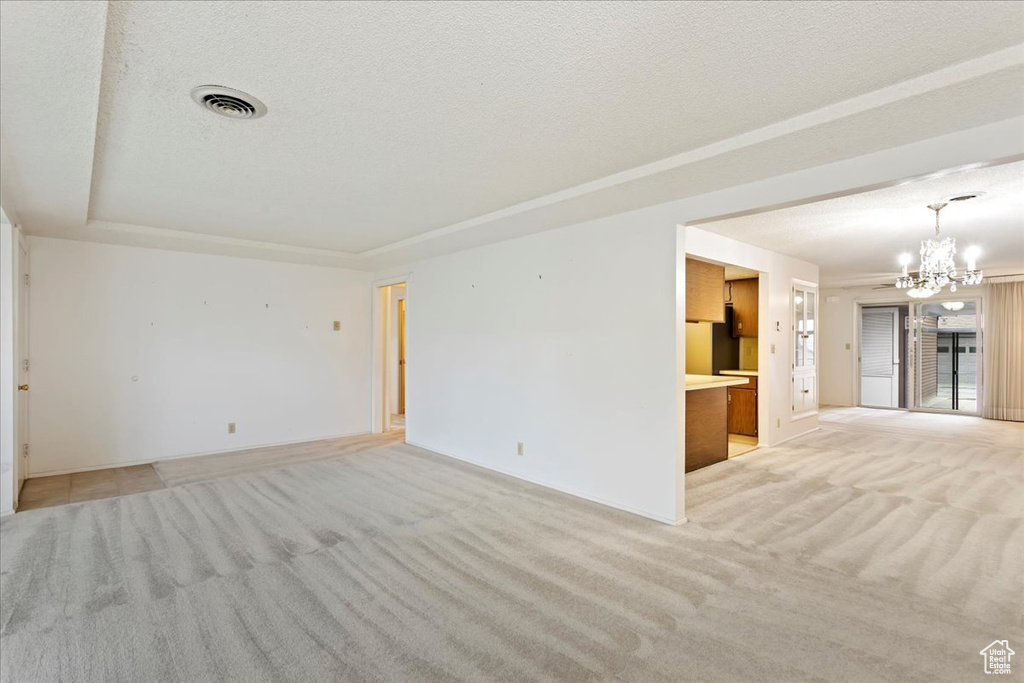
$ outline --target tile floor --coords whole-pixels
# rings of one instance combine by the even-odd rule
[[[165,488],[164,484],[151,464],[107,469],[29,479],[25,481],[19,499],[18,512],[22,511],[144,492]]]
[[[755,437],[751,437],[735,434],[728,434],[728,458],[733,458],[757,450],[758,446],[758,439]]]

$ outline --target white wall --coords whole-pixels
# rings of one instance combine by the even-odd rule
[[[677,227],[688,222],[860,188],[987,159],[985,150],[1005,148],[1004,131],[985,128],[950,135],[628,213],[378,271],[374,280],[381,285],[401,280],[409,282],[407,438],[414,443],[497,470],[665,521],[684,520],[685,366],[685,275],[682,258],[688,252],[766,272],[760,295],[764,336],[758,347],[758,365],[769,386],[759,394],[761,441],[770,445],[815,428],[817,416],[793,421],[789,326],[791,278],[818,282],[818,267],[694,228]],[[382,312],[375,306],[375,330],[383,329]],[[526,455],[515,457],[515,443],[526,443]],[[520,218],[524,230],[529,229],[530,216]],[[383,389],[374,385],[375,405]]]
[[[685,342],[686,374],[696,374],[711,375],[713,364],[712,324],[707,322],[687,322],[685,326]]]
[[[668,522],[676,522],[675,227],[670,219],[653,220],[647,211],[600,220],[416,263],[409,278],[407,322],[408,351],[407,440],[420,446]],[[524,456],[516,456],[519,440],[525,444]]]
[[[739,338],[739,365],[741,370],[758,370],[759,352],[758,338],[744,337]]]
[[[821,330],[819,336],[820,368],[819,387],[819,400],[822,405],[851,406],[855,404],[855,384],[857,371],[855,329],[856,300],[858,296],[865,296],[870,293],[871,287],[844,289],[825,289],[820,292],[820,304]],[[883,292],[881,301],[894,300],[899,296],[891,292]]]
[[[370,276],[366,273],[329,268],[31,237],[31,345],[30,472],[35,475],[149,461],[178,456],[366,432],[370,430]],[[227,434],[227,422],[237,422],[237,434]],[[332,331],[334,320],[342,321],[341,332]]]
[[[791,202],[984,160],[982,149],[1007,149],[1000,130],[987,126],[591,222],[389,269],[374,275],[375,284],[409,281],[409,439],[454,456],[666,521],[682,519],[685,487],[682,465],[685,401],[681,383],[685,367],[685,274],[681,265],[690,229],[676,228],[690,221]],[[262,431],[258,442],[312,438],[328,432],[367,430],[370,405],[379,423],[383,341],[357,342],[356,328],[373,316],[372,334],[380,336],[384,327],[378,296],[352,294],[369,286],[362,275],[246,261],[145,250],[64,243],[47,260],[50,271],[72,276],[48,296],[47,344],[59,367],[48,377],[48,419],[33,432],[57,440],[55,453],[77,437],[76,447],[93,456],[209,451],[247,445],[251,427]],[[275,294],[291,302],[301,320],[340,319],[353,335],[341,362],[318,331],[313,341],[262,337],[258,302]],[[709,233],[696,239],[691,251],[768,272],[789,268],[769,252],[737,243],[727,246]],[[774,387],[761,421],[778,414],[782,427],[761,427],[772,443],[807,426],[785,422],[790,396],[787,365],[783,387]],[[169,342],[137,330],[152,318],[176,321],[183,337]],[[782,322],[779,293],[784,291],[788,315],[789,282],[762,291],[762,311]],[[191,305],[197,294],[219,291],[223,318],[196,314]],[[768,357],[770,343],[759,345],[761,371],[789,356]],[[148,383],[168,377],[157,390],[124,384],[133,373]],[[479,307],[473,283],[496,295]],[[230,418],[239,422],[239,434],[229,439],[223,426]],[[254,367],[273,378],[274,386],[256,384]],[[64,381],[71,383],[78,403],[59,395]],[[371,384],[374,400],[360,403],[354,396]],[[325,396],[345,406],[321,414]],[[224,349],[223,340],[243,349],[239,358]],[[815,282],[806,265],[789,269]],[[523,458],[513,455],[519,439],[527,445]],[[290,284],[268,291],[268,279]],[[82,347],[57,340],[62,334]],[[529,213],[519,219],[529,229]]]
[[[758,424],[759,442],[764,445],[772,445],[807,432],[817,427],[817,415],[792,420],[791,382],[793,343],[791,328],[791,290],[794,279],[817,284],[819,274],[817,265],[773,252],[690,226],[685,228],[686,253],[704,259],[760,271],[759,290],[759,333],[757,344],[759,380],[758,405]]]

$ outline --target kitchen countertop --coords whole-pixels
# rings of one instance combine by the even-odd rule
[[[685,377],[686,385],[686,391],[699,390],[713,388],[719,388],[738,385],[747,383],[744,379],[716,376],[687,374]]]
[[[721,375],[733,376],[752,377],[750,376],[757,377],[758,375],[758,370],[722,370],[718,373]]]

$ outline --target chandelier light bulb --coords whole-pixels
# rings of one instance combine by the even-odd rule
[[[967,271],[976,271],[977,259],[980,254],[980,248],[976,246],[970,246],[964,253],[967,263]]]
[[[908,267],[911,262],[913,257],[910,253],[902,253],[899,258],[899,262],[902,267],[902,276],[908,276]]]

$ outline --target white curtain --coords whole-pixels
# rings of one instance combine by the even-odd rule
[[[1024,421],[1024,281],[989,283],[984,310],[985,327],[984,348],[984,398],[983,417],[1002,420]]]

